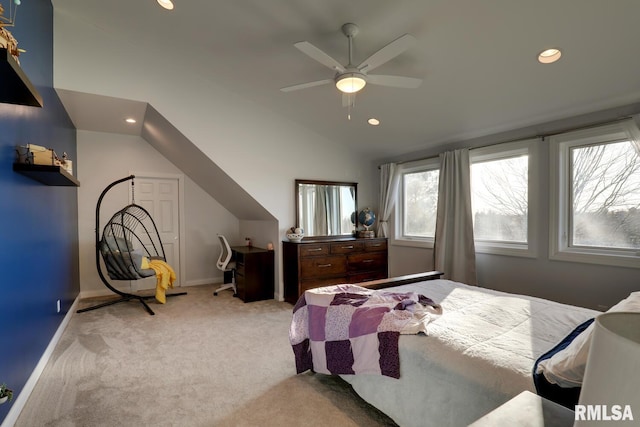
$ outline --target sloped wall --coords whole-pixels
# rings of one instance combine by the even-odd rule
[[[141,137],[108,133],[84,131],[78,130],[78,143],[77,174],[83,185],[79,190],[79,234],[81,291],[83,297],[112,294],[100,281],[95,264],[95,208],[98,197],[105,187],[115,180],[137,173],[164,175],[184,175],[184,173],[158,152]],[[184,243],[183,266],[180,283],[187,286],[208,283],[222,282],[222,274],[214,265],[219,252],[216,233],[225,234],[232,243],[239,244],[239,220],[223,206],[205,192],[187,176],[184,176],[184,199],[185,217],[180,219],[184,226]],[[130,188],[128,183],[113,187],[103,201],[101,211],[101,227],[112,214],[130,202],[129,194]],[[132,291],[128,280],[111,283],[127,292]]]

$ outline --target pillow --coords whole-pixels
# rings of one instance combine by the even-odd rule
[[[125,251],[131,246],[131,242],[128,241],[123,238],[111,236],[107,236],[102,238],[101,245],[101,250],[104,252],[110,251],[113,252]]]
[[[548,359],[541,361],[538,366],[537,372],[542,373],[549,382],[566,388],[573,387],[581,387],[585,371],[594,325],[593,322],[590,326],[581,333],[564,349],[560,351]],[[632,293],[625,299],[610,308],[607,312],[640,312],[640,291]]]

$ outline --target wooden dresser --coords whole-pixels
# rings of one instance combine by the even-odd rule
[[[305,290],[317,287],[343,283],[357,283],[370,280],[383,279],[388,277],[388,261],[387,238],[341,238],[335,239],[304,240],[299,243],[283,241],[284,291],[284,297],[285,301],[295,304],[298,298]]]

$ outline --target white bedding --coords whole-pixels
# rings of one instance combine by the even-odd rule
[[[532,376],[532,368],[538,357],[550,349],[578,325],[600,312],[532,297],[505,293],[445,280],[433,280],[392,288],[402,292],[413,291],[424,295],[442,305],[443,314],[428,325],[429,335],[400,336],[400,379],[371,375],[342,376],[361,397],[385,413],[401,426],[465,426],[525,390],[535,392]]]

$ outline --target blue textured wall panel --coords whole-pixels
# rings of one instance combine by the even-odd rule
[[[37,144],[53,148],[60,155],[66,151],[74,161],[76,157],[76,131],[53,88],[53,10],[50,0],[23,0],[18,10],[16,27],[9,29],[19,42],[19,46],[27,51],[20,56],[22,68],[43,98],[44,108],[0,104],[0,320],[0,383],[6,382],[17,394],[21,391],[79,291],[77,191],[76,187],[63,187],[47,186],[14,172],[11,167],[15,157],[15,145]],[[0,421],[4,419],[12,403],[0,406]],[[62,312],[56,313],[56,303],[59,298],[62,303]]]

